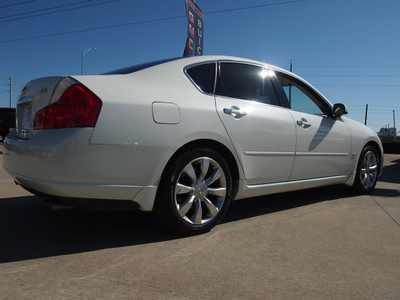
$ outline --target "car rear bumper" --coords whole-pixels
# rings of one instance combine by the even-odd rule
[[[44,195],[60,197],[75,198],[109,199],[124,200],[131,200],[145,187],[134,185],[119,185],[107,184],[85,183],[58,182],[54,181],[46,181],[35,178],[30,178],[19,174],[15,174],[6,169],[15,179],[16,183],[26,189],[38,195]]]
[[[85,198],[95,201],[102,200],[122,200],[131,201],[137,204],[137,209],[144,211],[152,211],[158,186],[145,186],[123,185],[110,185],[88,184],[75,184],[59,182],[46,182],[28,178],[15,174],[15,183],[32,193],[45,198],[51,198],[53,197],[69,199],[71,204],[75,202],[78,203]]]
[[[161,157],[165,152],[165,148],[127,145],[105,145],[89,143],[93,132],[93,128],[71,128],[57,130],[44,130],[36,134],[29,140],[18,139],[14,133],[9,134],[5,141],[4,157],[3,162],[5,170],[11,175],[18,184],[34,193],[58,197],[121,200],[130,200],[138,203],[141,210],[152,210],[159,177],[155,171],[158,167]]]

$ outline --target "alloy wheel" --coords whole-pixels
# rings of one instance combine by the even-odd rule
[[[214,219],[221,209],[225,201],[227,190],[225,173],[222,168],[214,159],[207,157],[199,157],[189,162],[182,170],[177,179],[174,194],[174,199],[177,212],[184,221],[192,225],[202,225],[207,223]]]
[[[378,160],[376,154],[372,151],[368,151],[364,156],[362,161],[360,173],[362,185],[363,185],[365,189],[368,189],[373,188],[376,183],[378,174]]]

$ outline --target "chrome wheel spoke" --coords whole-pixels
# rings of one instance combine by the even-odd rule
[[[365,178],[367,175],[367,170],[365,169],[361,169],[360,174],[361,174],[361,178]]]
[[[205,159],[202,159],[201,166],[200,165],[201,171],[201,172],[200,176],[199,181],[203,181],[205,177],[206,176],[209,169],[210,161],[211,160],[207,158],[203,158]]]
[[[223,176],[224,176],[224,174],[223,170],[219,167],[220,168],[217,168],[211,176],[211,177],[208,178],[205,182],[208,186],[212,185],[212,184]]]
[[[211,217],[215,217],[218,214],[219,210],[209,199],[205,198],[203,202],[204,204],[207,208],[211,216]]]
[[[376,180],[375,174],[369,173],[369,174],[368,178],[369,177],[370,184],[374,184]]]
[[[225,197],[226,193],[226,188],[224,187],[220,187],[222,188],[209,188],[208,190],[208,194],[214,195],[220,197]]]
[[[185,194],[192,193],[194,189],[193,188],[193,187],[188,186],[178,183],[176,187],[176,191],[175,189],[176,194]]]
[[[193,195],[186,200],[188,201],[186,201],[178,207],[178,211],[181,217],[185,217],[188,212],[192,207],[194,202],[195,197]]]
[[[370,185],[370,176],[369,178],[368,174],[365,174],[363,177],[363,182],[364,186],[368,188]]]
[[[196,183],[197,179],[196,173],[192,164],[190,163],[183,169],[183,173],[185,173],[190,178],[192,183]]]
[[[374,153],[370,152],[368,152],[368,166],[370,167],[374,165],[376,165],[376,155],[375,157]]]
[[[378,166],[376,165],[372,165],[374,166],[370,166],[369,169],[371,173],[373,173],[377,172]]]
[[[371,153],[369,152],[367,152],[365,156],[364,162],[365,166],[369,166],[370,164],[371,157]]]
[[[193,216],[192,222],[197,225],[203,224],[202,223],[202,215],[203,217],[202,211],[202,207],[200,199],[197,199],[195,202],[195,210]]]

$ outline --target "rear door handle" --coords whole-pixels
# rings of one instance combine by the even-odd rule
[[[224,108],[223,111],[225,114],[229,114],[233,116],[235,118],[240,118],[247,115],[247,113],[239,108],[235,106],[231,106],[230,108]]]
[[[302,119],[297,121],[297,125],[298,125],[304,128],[308,128],[312,126],[313,125],[309,122],[308,121],[307,119],[303,118]]]

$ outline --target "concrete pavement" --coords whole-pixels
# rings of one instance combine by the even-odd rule
[[[40,199],[14,185],[0,167],[0,299],[265,299],[400,299],[400,155],[385,156],[385,171],[373,195],[354,195],[346,187],[337,186],[242,200],[234,203],[224,221],[209,233],[192,237],[181,237],[161,228],[154,220],[151,214],[138,212],[62,212],[52,213],[45,208]]]

